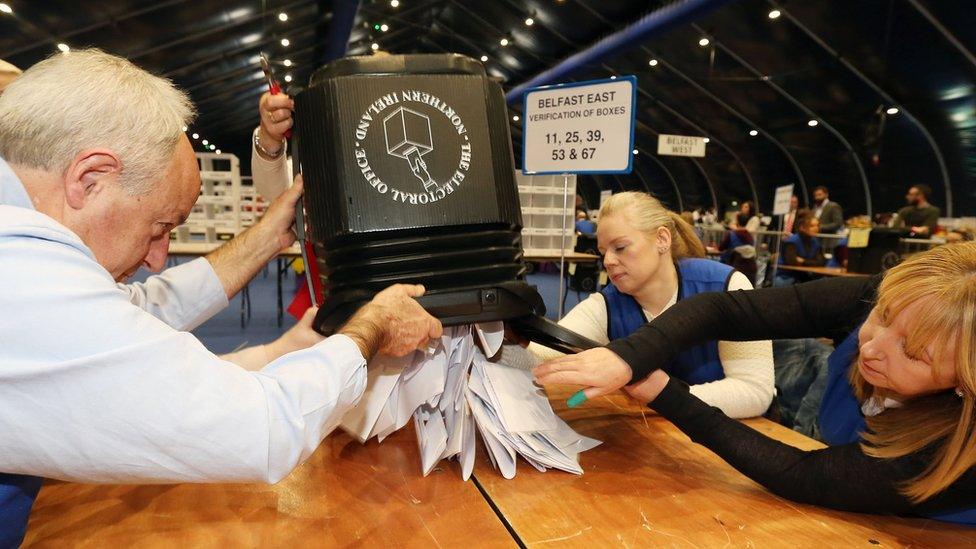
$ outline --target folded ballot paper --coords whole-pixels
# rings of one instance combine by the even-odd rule
[[[541,388],[535,385],[530,371],[535,362],[529,352],[517,345],[503,345],[503,322],[495,322],[447,328],[431,353],[418,352],[403,358],[378,357],[369,365],[367,388],[361,400],[343,419],[341,427],[362,443],[375,436],[381,441],[413,419],[418,439],[423,475],[429,474],[441,459],[459,459],[463,480],[470,478],[474,465],[476,431],[480,434],[491,461],[505,478],[514,478],[517,455],[542,472],[551,467],[582,475],[578,454],[601,443],[578,434],[556,415]]]

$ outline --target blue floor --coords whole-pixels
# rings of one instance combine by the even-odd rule
[[[235,296],[230,302],[229,306],[192,332],[212,351],[219,354],[232,351],[240,347],[266,343],[273,340],[296,322],[285,312],[282,318],[282,326],[278,327],[277,320],[275,262],[271,262],[264,273],[259,273],[249,285],[251,309],[250,319],[242,329],[241,324],[241,295]],[[559,278],[558,271],[528,275],[528,282],[537,287],[545,302],[548,317],[555,320],[557,316]],[[304,277],[298,277],[290,270],[283,277],[283,301],[286,308]],[[570,291],[566,298],[565,311],[569,311],[578,302],[577,293]],[[133,280],[144,280],[149,273],[140,270]],[[588,294],[581,294],[582,299],[586,298]]]

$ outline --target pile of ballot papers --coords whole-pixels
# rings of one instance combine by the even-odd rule
[[[429,474],[440,460],[458,458],[464,480],[469,479],[474,466],[476,429],[480,435],[492,463],[505,478],[514,478],[516,471],[516,456],[520,455],[527,462],[542,472],[551,467],[582,475],[577,455],[601,443],[578,434],[555,414],[543,390],[534,383],[531,372],[534,361],[529,352],[517,345],[503,345],[503,323],[497,322],[445,328],[443,337],[427,352],[418,352],[403,358],[377,357],[369,365],[366,391],[359,403],[342,420],[341,427],[362,443],[375,436],[380,440],[406,425],[412,416],[418,440],[423,475]]]

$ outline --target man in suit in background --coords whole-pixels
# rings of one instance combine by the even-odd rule
[[[819,186],[813,189],[814,209],[814,215],[820,222],[820,232],[826,234],[831,234],[835,233],[844,226],[843,211],[840,205],[834,202],[829,199],[829,192],[827,188],[823,186]]]

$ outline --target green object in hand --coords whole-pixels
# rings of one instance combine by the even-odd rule
[[[586,402],[588,399],[583,390],[580,390],[575,393],[568,399],[567,404],[569,408],[574,408]]]

